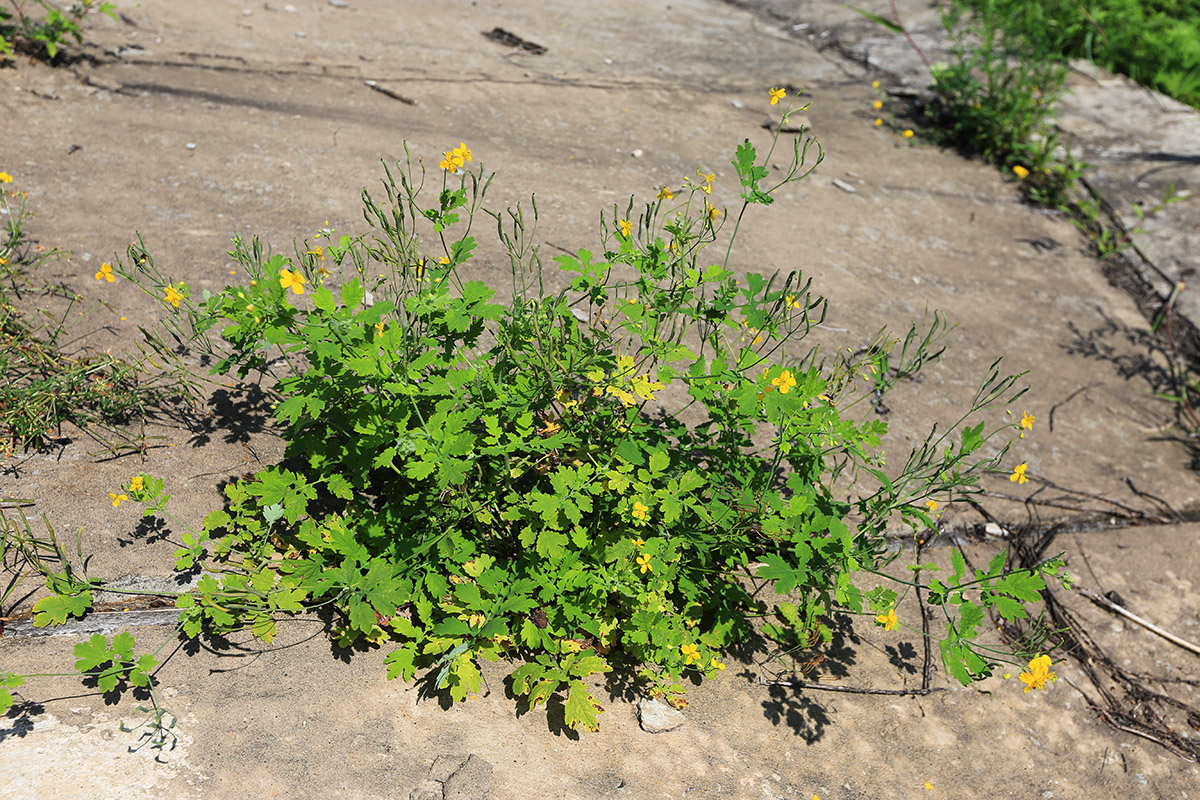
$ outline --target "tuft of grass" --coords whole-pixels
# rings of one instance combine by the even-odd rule
[[[143,432],[127,430],[129,423],[147,420],[181,395],[173,380],[149,376],[140,364],[105,353],[71,352],[66,349],[66,338],[86,299],[65,286],[36,281],[37,270],[49,262],[61,259],[65,254],[57,248],[46,248],[28,239],[26,194],[10,191],[0,196],[0,214],[5,228],[0,233],[0,376],[0,462],[20,451],[44,448],[63,437],[64,426],[77,429],[103,445],[104,451],[145,450],[148,441]]]

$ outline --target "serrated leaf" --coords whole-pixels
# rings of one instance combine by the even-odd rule
[[[401,676],[404,681],[410,681],[415,674],[415,659],[417,655],[416,643],[411,643],[390,653],[385,659],[387,666],[387,679],[391,680]]]
[[[335,309],[336,304],[332,294],[328,288],[324,286],[320,286],[317,290],[312,293],[313,303],[316,308],[322,311],[331,312]]]
[[[518,667],[510,674],[514,694],[521,695],[528,694],[534,681],[538,680],[545,674],[546,668],[542,665],[531,661]]]
[[[1001,591],[1019,600],[1026,602],[1035,602],[1040,600],[1040,593],[1046,586],[1044,579],[1038,575],[1027,571],[1013,572],[1005,577],[1003,581],[997,584],[996,591]]]
[[[594,732],[599,730],[599,723],[595,716],[603,710],[581,681],[574,680],[569,683],[569,693],[565,705],[565,722],[571,729],[576,730],[581,726],[587,730]]]
[[[571,675],[577,678],[584,678],[594,674],[608,672],[611,668],[606,660],[596,655],[582,655],[571,664],[569,671]]]
[[[965,559],[962,553],[957,547],[952,550],[952,565],[954,570],[953,581],[956,584],[960,582],[966,569],[966,564]]]
[[[53,595],[43,598],[35,603],[33,610],[35,615],[32,623],[34,627],[44,627],[64,624],[69,616],[82,617],[92,605],[92,598],[90,590],[79,594],[67,596]]]
[[[74,653],[77,659],[75,666],[79,672],[88,672],[110,662],[111,658],[106,637],[101,634],[94,634],[90,639],[84,642],[77,643],[74,648]]]

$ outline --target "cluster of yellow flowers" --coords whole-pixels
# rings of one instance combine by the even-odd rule
[[[130,479],[127,491],[137,494],[144,491],[144,477],[140,474],[134,476]],[[124,493],[118,493],[108,492],[113,508],[119,507],[120,503],[129,499],[128,495]]]
[[[178,290],[174,284],[168,284],[164,289],[165,296],[164,301],[176,308],[180,308],[180,302],[184,299],[184,295]]]
[[[471,152],[462,141],[459,146],[443,153],[443,158],[439,163],[439,167],[452,174],[455,173],[467,163],[472,162],[473,158]]]

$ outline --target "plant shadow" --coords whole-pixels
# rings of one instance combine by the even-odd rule
[[[209,410],[206,414],[193,417],[189,426],[194,433],[189,442],[197,448],[207,445],[218,432],[225,443],[249,443],[252,436],[269,428],[273,422],[272,408],[273,398],[257,384],[244,383],[232,388],[220,388],[213,392],[207,403]]]

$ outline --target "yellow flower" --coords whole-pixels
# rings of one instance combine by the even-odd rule
[[[460,167],[464,166],[468,156],[471,154],[467,150],[465,154],[458,148],[453,148],[452,150],[444,152],[443,158],[439,163],[439,167],[453,174],[457,172]]]
[[[772,385],[778,388],[781,394],[785,394],[789,393],[790,389],[798,384],[788,369],[784,370],[780,375],[771,381]]]
[[[165,296],[165,301],[175,307],[178,308],[183,297],[182,293],[177,290],[174,285],[169,285],[164,288]]]
[[[883,120],[881,118],[877,118],[873,121],[875,126],[880,126],[883,124]]]
[[[637,563],[640,567],[641,574],[644,574],[648,571],[652,571],[651,558],[648,554],[642,553],[637,559]]]
[[[439,265],[448,265],[451,263],[449,258],[445,256],[441,256],[443,257],[439,257],[438,262]]]
[[[1020,424],[1021,428],[1029,430],[1033,430],[1033,425],[1036,420],[1036,416],[1026,413],[1028,412],[1024,412]]]
[[[1044,689],[1046,684],[1054,682],[1057,678],[1056,674],[1050,671],[1053,662],[1048,655],[1040,655],[1029,661],[1029,672],[1024,672],[1019,675],[1020,680],[1027,685],[1023,691],[1027,693],[1032,689]]]
[[[782,99],[786,98],[786,90],[773,87],[769,91],[770,105],[775,105]]]
[[[883,106],[883,102],[880,100],[875,100],[871,106],[876,110],[880,110]]]
[[[8,264],[8,263],[7,259],[0,257],[0,266],[3,266]]]
[[[110,492],[108,494],[112,501],[112,506],[115,508],[119,506],[120,502],[128,500],[128,496],[124,494],[118,494]]]
[[[6,172],[0,171],[0,183],[11,183],[13,180],[13,176]]]
[[[374,328],[377,337],[383,335],[384,329],[384,324],[381,322],[375,324]]]
[[[907,129],[902,132],[902,136],[905,138],[912,138],[914,135],[914,131],[910,129]]]
[[[699,659],[698,646],[694,644],[683,644],[681,647],[681,653],[685,659],[685,664],[690,664],[694,661]]]
[[[894,609],[889,609],[887,613],[875,616],[875,623],[884,627],[886,631],[890,631],[898,626],[898,619],[895,613]]]
[[[647,514],[649,507],[639,501],[635,501],[632,512],[632,517],[636,520],[647,521]]]
[[[617,223],[620,229],[621,233],[624,237],[629,237],[632,230],[632,224],[627,220],[618,220]]]
[[[140,474],[131,478],[129,487],[129,491],[140,492],[144,490],[144,479]]]
[[[710,666],[720,671],[724,671],[726,669],[726,665],[714,657],[711,659]]]
[[[704,181],[704,185],[700,188],[707,194],[711,194],[711,185],[715,178],[715,173],[703,173],[701,168],[698,168],[697,173],[702,179]]]
[[[317,257],[320,261],[324,261],[325,257],[323,247],[319,246],[314,246],[313,248],[307,251],[307,254],[313,255]]]
[[[1012,169],[1019,179],[1024,179],[1030,174],[1028,169],[1020,165],[1015,165]]]
[[[306,281],[305,277],[298,271],[292,271],[284,268],[280,273],[280,284],[286,291],[289,287],[295,294],[303,294]]]
[[[707,206],[707,211],[712,221],[715,221],[716,217],[722,212],[714,206]]]
[[[645,543],[643,539],[639,538],[636,538],[631,540],[632,543],[639,548],[644,546]]]
[[[468,164],[474,160],[471,152],[464,143],[460,141],[459,147],[452,150],[451,153],[460,159],[464,159]],[[462,165],[460,161],[459,165]]]
[[[929,791],[933,791],[933,785],[929,782],[924,783],[924,788]]]
[[[925,506],[929,509],[930,513],[934,513],[938,510],[939,505],[935,500],[931,499],[925,502]]]
[[[106,262],[100,265],[100,269],[95,275],[95,280],[105,280],[110,283],[115,281],[112,271],[112,266]]]
[[[872,88],[878,89],[880,86],[880,81],[878,80],[874,80],[871,85],[872,85]]]
[[[1016,482],[1020,485],[1026,483],[1028,479],[1025,475],[1027,468],[1027,463],[1022,463],[1014,468],[1013,472],[1010,476],[1010,482]]]
[[[1011,673],[1004,673],[1002,676],[1003,680],[1009,680],[1011,677]]]
[[[662,200],[669,200],[673,198],[674,194],[671,189],[664,185],[660,189],[657,194],[657,199]]]
[[[800,309],[802,306],[799,300],[794,296],[788,295],[786,299],[787,307],[789,309]]]

